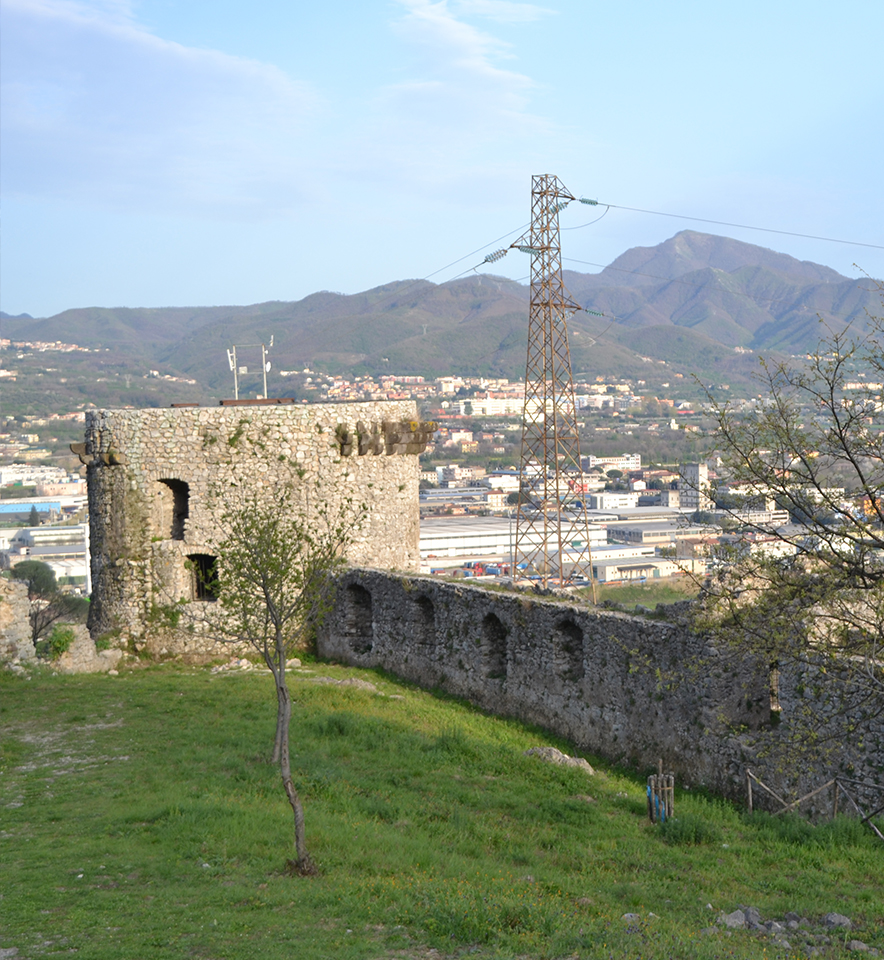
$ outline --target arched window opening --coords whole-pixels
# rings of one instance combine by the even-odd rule
[[[559,671],[564,678],[570,680],[582,680],[585,672],[583,642],[583,633],[579,626],[571,619],[566,619],[557,624],[554,639],[555,655]]]
[[[485,672],[486,677],[490,679],[505,679],[507,671],[507,644],[508,632],[504,623],[493,613],[488,613],[484,618],[482,623],[484,638]]]
[[[180,479],[159,479],[156,485],[156,501],[154,513],[155,524],[159,535],[164,539],[184,540],[185,524],[189,514],[189,485]]]
[[[218,595],[218,581],[216,568],[217,558],[213,556],[204,554],[193,554],[187,556],[191,577],[191,596],[194,601],[201,601],[214,602]]]
[[[373,649],[374,635],[372,601],[371,593],[361,585],[351,584],[346,587],[344,595],[345,608],[344,615],[344,631],[352,651],[357,654],[367,654]]]

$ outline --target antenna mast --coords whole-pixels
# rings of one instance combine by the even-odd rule
[[[248,374],[248,367],[239,367],[237,359],[237,346],[241,349],[261,347],[261,366],[264,390],[263,399],[268,399],[267,373],[271,370],[271,363],[267,358],[275,337],[271,335],[269,346],[263,343],[257,344],[234,345],[226,350],[230,368],[234,375],[234,399],[239,400],[239,374]]]
[[[561,586],[585,577],[592,585],[595,598],[584,480],[581,463],[566,318],[581,307],[573,302],[563,284],[558,212],[576,198],[552,175],[532,177],[532,220],[529,236],[512,245],[532,256],[531,288],[520,469],[513,578],[539,575],[545,588],[553,578]]]

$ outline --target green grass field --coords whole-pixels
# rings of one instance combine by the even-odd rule
[[[689,577],[679,577],[643,583],[605,584],[597,585],[599,603],[608,600],[626,606],[641,604],[652,609],[659,603],[669,604],[692,598],[699,593],[700,585]]]
[[[569,745],[520,723],[487,717],[460,702],[430,695],[386,676],[320,664],[294,676],[293,759],[306,808],[308,838],[321,875],[310,879],[287,876],[283,867],[291,852],[291,821],[276,771],[267,761],[275,715],[269,676],[166,666],[124,670],[120,676],[55,676],[41,670],[28,679],[0,671],[0,951],[18,948],[18,957],[143,958],[210,958],[214,960],[344,958],[691,958],[807,956],[807,948],[783,951],[751,932],[707,932],[719,911],[754,905],[768,918],[793,910],[814,919],[832,910],[852,917],[855,937],[884,948],[884,845],[852,820],[816,827],[758,816],[751,820],[724,802],[691,793],[677,794],[677,816],[668,836],[646,821],[643,777],[612,769],[590,755],[597,776],[523,756],[532,745]],[[371,679],[379,692],[313,682],[316,677]],[[848,956],[835,937],[827,956]]]

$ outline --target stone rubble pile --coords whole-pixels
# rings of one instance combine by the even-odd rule
[[[788,912],[780,919],[764,919],[756,907],[741,907],[730,913],[720,913],[717,919],[718,925],[729,930],[744,929],[768,935],[774,945],[782,949],[795,949],[801,946],[810,957],[827,954],[826,948],[833,944],[832,934],[843,934],[850,931],[853,925],[849,917],[831,911],[815,922],[794,912]],[[851,939],[845,943],[841,937],[836,942],[844,945],[848,951],[864,953],[876,958],[880,952],[857,939]],[[707,932],[713,932],[716,928],[707,928]]]
[[[363,690],[369,692],[380,693],[376,685],[368,681],[357,678],[336,679],[329,677],[322,676],[318,677],[310,678],[310,682],[335,685],[345,687],[351,687]]]
[[[222,664],[213,666],[210,672],[214,674],[231,671],[249,672],[258,671],[262,671],[266,669],[263,664],[253,662],[244,657],[239,658],[232,658],[229,662]],[[297,658],[293,658],[287,661],[286,670],[301,667],[301,661]]]

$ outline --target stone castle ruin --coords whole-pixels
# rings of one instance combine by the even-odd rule
[[[87,467],[91,539],[92,603],[89,626],[93,637],[113,635],[118,643],[151,644],[151,634],[162,633],[163,653],[207,656],[219,651],[199,646],[208,642],[183,631],[159,630],[156,612],[182,600],[209,603],[205,578],[216,562],[211,547],[218,537],[218,520],[237,489],[272,501],[283,485],[291,485],[300,509],[309,520],[323,506],[333,511],[347,499],[368,506],[367,518],[357,529],[347,557],[352,564],[416,571],[419,561],[418,460],[436,425],[418,421],[415,402],[404,401],[309,405],[275,402],[227,402],[217,407],[184,406],[161,409],[103,410],[87,414],[85,442],[74,448]]]
[[[723,658],[689,627],[681,612],[670,610],[663,619],[629,615],[524,593],[503,593],[414,575],[419,564],[418,459],[436,425],[418,421],[414,401],[311,405],[247,401],[210,407],[98,411],[87,415],[85,443],[75,446],[88,471],[93,589],[90,627],[93,639],[103,635],[116,647],[196,659],[229,656],[230,650],[204,635],[168,624],[156,613],[184,599],[192,604],[210,603],[200,571],[209,571],[226,493],[237,485],[272,501],[282,485],[291,484],[306,516],[349,497],[368,506],[368,515],[347,551],[351,568],[339,577],[335,607],[316,641],[321,656],[358,666],[382,668],[411,681],[469,699],[485,710],[542,725],[590,751],[640,767],[653,767],[660,756],[683,784],[699,784],[742,800],[748,766],[783,793],[813,789],[834,775],[848,775],[861,783],[858,794],[876,807],[884,760],[884,715],[870,719],[864,739],[845,737],[836,756],[823,757],[795,782],[752,750],[751,734],[766,729],[788,752],[791,716],[799,705],[821,712],[834,709],[823,693],[831,679],[780,669],[774,717],[771,665]],[[22,648],[13,623],[0,616],[0,651]],[[679,684],[661,684],[660,677],[685,674],[684,665],[702,661],[708,669]],[[10,594],[0,613],[22,605],[22,596]]]

